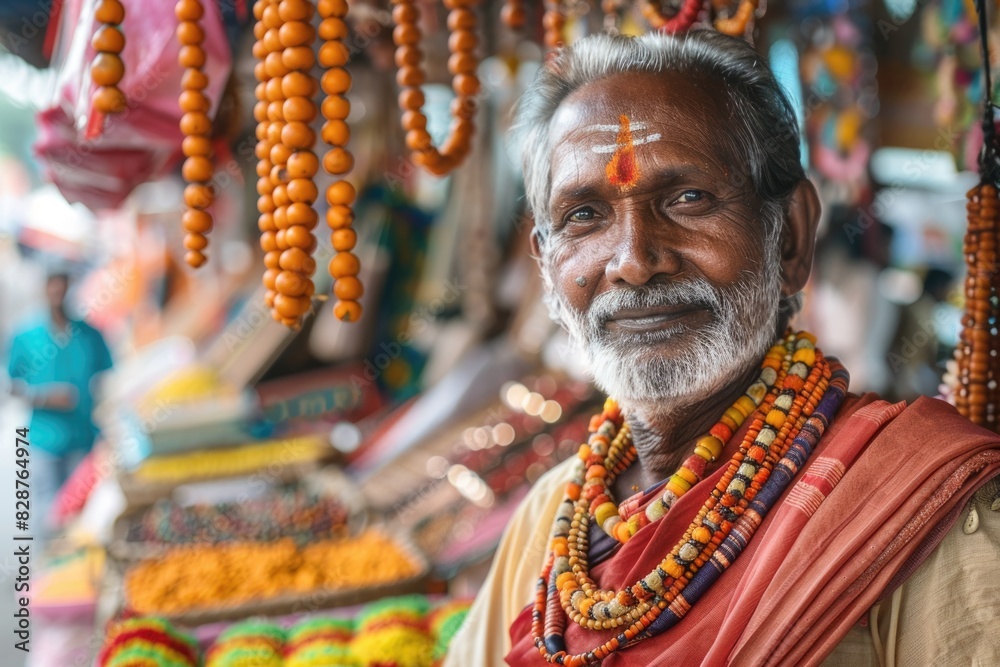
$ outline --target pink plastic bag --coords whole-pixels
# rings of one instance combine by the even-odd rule
[[[181,156],[180,111],[178,105],[183,69],[176,63],[180,47],[174,35],[177,23],[172,2],[150,2],[146,0],[121,0],[127,12],[122,27],[127,41],[123,53],[126,74],[119,84],[128,101],[128,108],[121,114],[106,116],[92,109],[91,98],[95,89],[88,70],[96,52],[89,43],[97,27],[93,17],[97,0],[64,0],[57,47],[52,66],[58,72],[55,96],[49,108],[38,115],[39,136],[34,149],[48,177],[70,202],[81,202],[93,210],[118,207],[137,185],[164,174]],[[205,92],[213,104],[210,114],[214,115],[231,68],[231,55],[216,2],[207,0],[201,24],[205,34],[206,63],[202,70],[210,80]]]

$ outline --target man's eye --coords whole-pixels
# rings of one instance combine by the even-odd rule
[[[583,222],[593,220],[596,216],[595,212],[592,208],[586,207],[572,212],[567,218],[568,221],[577,222]]]
[[[705,193],[698,190],[687,190],[680,195],[676,201],[678,203],[694,203],[705,199]]]

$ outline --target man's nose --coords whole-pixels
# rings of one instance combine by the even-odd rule
[[[648,215],[641,211],[632,211],[623,216],[617,223],[613,237],[614,248],[605,270],[606,279],[611,283],[624,282],[633,285],[642,285],[647,283],[658,274],[674,275],[681,270],[681,261],[671,244],[664,239],[662,234],[654,233],[654,225],[666,225],[668,222],[650,220]]]

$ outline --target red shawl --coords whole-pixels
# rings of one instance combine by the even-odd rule
[[[608,657],[602,664],[606,667],[673,665],[811,665],[820,663],[876,601],[891,593],[933,551],[976,490],[1000,470],[1000,437],[960,417],[953,407],[938,399],[920,398],[910,406],[888,403],[869,393],[861,397],[849,395],[804,468],[766,518],[743,553],[678,624],[666,632]],[[622,589],[648,574],[678,539],[723,471],[724,465],[679,499],[664,519],[643,529],[591,572],[602,588]],[[512,650],[506,660],[512,667],[545,665],[532,641],[530,605],[511,626]],[[567,624],[566,639],[569,653],[586,652],[612,637],[613,631],[586,631],[571,622]],[[741,438],[737,434],[726,449],[736,448]]]

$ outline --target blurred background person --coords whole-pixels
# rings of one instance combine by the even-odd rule
[[[31,458],[29,463],[33,526],[46,535],[51,534],[51,524],[47,517],[59,489],[93,445],[98,432],[91,415],[95,400],[94,377],[112,367],[112,358],[102,334],[84,321],[71,318],[66,309],[66,297],[70,283],[69,273],[57,269],[49,273],[44,287],[48,307],[17,330],[10,344],[8,366],[12,394],[25,400],[31,408],[29,434]]]

